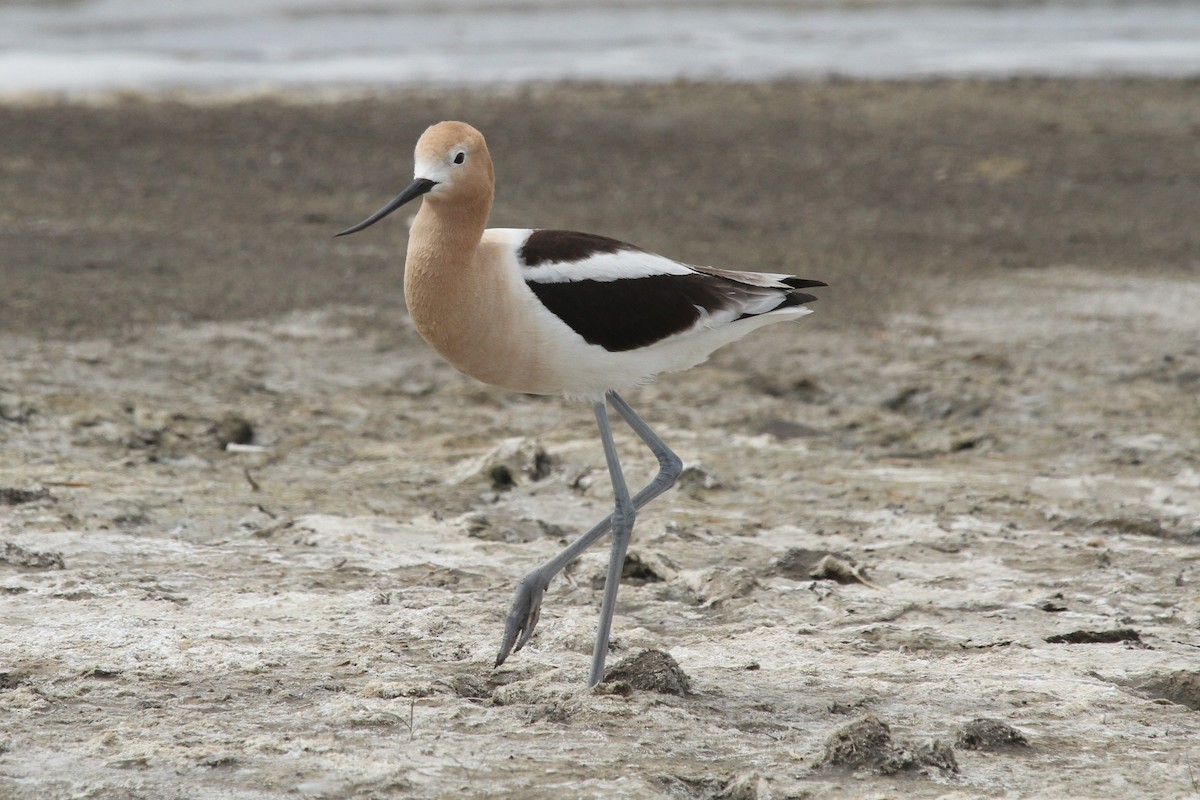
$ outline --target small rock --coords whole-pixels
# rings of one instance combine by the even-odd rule
[[[604,683],[623,681],[636,689],[680,696],[690,694],[690,682],[688,677],[670,655],[660,650],[646,650],[624,659],[610,669],[604,679]]]
[[[569,483],[570,488],[577,493],[586,495],[593,486],[597,483],[596,477],[599,471],[593,467],[586,467],[577,474]]]
[[[820,765],[849,769],[859,769],[865,767],[877,767],[891,754],[893,747],[889,726],[873,714],[869,713],[839,728],[828,738]]]
[[[450,477],[452,483],[464,483],[483,478],[494,491],[505,491],[515,487],[521,478],[536,481],[542,480],[550,475],[553,463],[551,458],[536,441],[517,437],[505,440],[486,454],[467,461],[456,467]]]
[[[1061,602],[1063,598],[1060,590],[1054,596],[1048,597],[1044,600],[1037,603],[1037,609],[1050,614],[1055,614],[1066,611],[1067,607]]]
[[[916,746],[893,740],[889,726],[873,714],[868,713],[836,730],[827,741],[824,754],[817,766],[856,770],[866,769],[884,775],[930,767],[952,772],[959,771],[951,746],[939,741]]]
[[[970,750],[989,751],[1007,748],[1029,746],[1026,737],[1018,730],[1004,722],[995,719],[979,718],[966,724],[959,730],[955,742],[957,747]]]
[[[705,491],[727,488],[725,482],[711,470],[700,464],[694,464],[685,467],[680,474],[676,484],[678,488],[689,495],[694,497]]]

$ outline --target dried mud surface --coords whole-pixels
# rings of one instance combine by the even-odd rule
[[[391,95],[369,98],[31,103],[0,108],[0,254],[0,798],[543,797],[785,798],[884,797],[1194,797],[1200,790],[1196,732],[1200,705],[1200,263],[1200,115],[1188,82],[1055,82],[542,88],[509,94]],[[700,263],[784,270],[829,281],[814,315],[731,346],[702,366],[627,395],[690,466],[680,486],[639,515],[609,665],[637,655],[678,690],[658,691],[635,675],[583,691],[606,553],[598,547],[549,588],[538,635],[498,671],[491,667],[514,580],[608,510],[603,459],[586,406],[491,391],[447,368],[415,335],[400,304],[402,223],[336,242],[328,234],[374,209],[408,178],[410,142],[427,122],[466,117],[487,132],[502,180],[494,223],[584,227]],[[630,432],[616,428],[631,484],[650,479],[653,463]]]

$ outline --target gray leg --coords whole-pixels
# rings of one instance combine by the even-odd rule
[[[554,577],[613,527],[613,515],[609,515],[589,531],[578,538],[553,559],[522,577],[515,591],[496,664],[501,665],[511,653],[521,649],[529,639],[538,621],[544,592]],[[615,391],[607,395],[619,413],[654,454],[661,468],[655,478],[631,499],[635,512],[666,491],[672,486],[682,470],[682,462]],[[618,583],[609,580],[606,584],[606,597],[611,584],[614,595]],[[624,558],[624,549],[617,569],[618,578]],[[613,568],[610,559],[610,577]]]
[[[612,545],[591,669],[588,681],[589,688],[597,685],[602,679],[619,585],[628,546],[632,533],[636,512],[625,481],[612,435],[604,402],[598,402],[594,408],[613,489],[615,507],[612,516]]]

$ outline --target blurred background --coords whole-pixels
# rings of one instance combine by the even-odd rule
[[[919,2],[912,0],[802,0],[763,2],[640,0],[366,0],[199,0],[192,2],[149,0],[14,1],[0,2],[0,92],[333,85],[470,85],[554,81],[667,81],[677,79],[757,80],[834,75],[881,78],[941,75],[1179,75],[1200,72],[1200,2],[1119,2],[1090,0]]]

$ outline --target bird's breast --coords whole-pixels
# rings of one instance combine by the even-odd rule
[[[436,251],[410,247],[404,277],[405,300],[416,330],[441,356],[462,372],[485,383],[512,391],[541,394],[557,394],[563,389],[548,380],[548,372],[535,324],[530,315],[528,291],[502,262],[502,254],[484,245],[467,257],[455,259]]]

